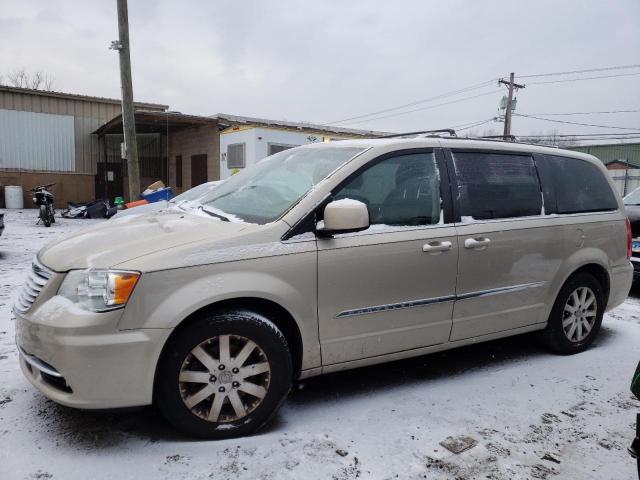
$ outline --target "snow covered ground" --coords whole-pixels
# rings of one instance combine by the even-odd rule
[[[635,419],[640,403],[631,397],[628,386],[640,354],[640,289],[634,290],[625,304],[606,316],[599,339],[590,351],[571,357],[554,356],[541,349],[531,336],[522,336],[400,362],[311,379],[294,391],[270,427],[252,437],[227,441],[198,441],[182,437],[169,428],[153,409],[115,413],[82,412],[58,406],[38,393],[22,376],[17,361],[11,305],[34,253],[55,236],[89,224],[88,220],[59,220],[51,229],[35,224],[35,211],[5,211],[6,230],[0,240],[0,479],[333,479],[421,479],[624,479],[635,478],[635,465],[625,450],[633,435]],[[479,442],[471,449],[455,456],[439,445],[446,437],[465,435]]]

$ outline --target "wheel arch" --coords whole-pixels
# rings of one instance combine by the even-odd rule
[[[604,297],[605,309],[608,302],[610,287],[610,280],[609,273],[606,268],[599,263],[593,262],[588,262],[576,268],[564,278],[556,292],[556,298],[564,285],[574,276],[581,273],[587,273],[595,277],[602,287]]]
[[[154,377],[154,386],[153,390],[155,395],[159,367],[163,358],[167,351],[167,347],[176,336],[203,315],[220,313],[225,311],[236,310],[248,311],[265,316],[279,328],[285,337],[290,350],[293,368],[293,380],[298,379],[302,366],[303,345],[301,331],[295,319],[288,310],[272,300],[256,297],[237,297],[218,301],[202,307],[191,313],[176,325],[164,344],[157,362]]]

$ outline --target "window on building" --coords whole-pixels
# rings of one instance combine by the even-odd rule
[[[244,168],[246,164],[245,153],[245,143],[229,144],[227,150],[227,169]]]
[[[268,146],[268,155],[272,155],[288,149],[296,147],[293,145],[289,145],[281,144],[269,143]]]
[[[183,184],[182,158],[182,157],[183,156],[180,155],[176,156],[175,167],[176,168],[175,183],[176,188],[182,188]]]
[[[482,220],[540,215],[542,210],[542,195],[534,163],[531,156],[510,154],[500,154],[477,152],[454,152],[454,162],[457,179],[457,196],[463,221],[469,219]]]
[[[429,225],[439,223],[441,205],[439,176],[434,155],[430,153],[420,153],[394,156],[377,163],[358,175],[333,196],[336,200],[346,198],[358,200],[366,204],[369,210],[370,224],[401,225]]]
[[[550,155],[545,155],[543,159],[536,159],[541,179],[545,188],[545,206],[549,206],[549,213],[569,214],[574,213],[617,210],[618,206],[616,199],[609,184],[601,171],[594,165],[584,160],[574,158]]]

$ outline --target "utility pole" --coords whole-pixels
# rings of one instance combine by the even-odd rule
[[[119,40],[112,43],[110,48],[119,52],[119,56],[122,98],[122,115],[125,150],[125,157],[127,161],[129,196],[131,201],[136,200],[140,192],[140,181],[138,155],[135,125],[135,119],[131,73],[128,15],[127,0],[117,0],[117,7]]]
[[[504,84],[508,86],[508,92],[507,103],[505,113],[504,125],[503,138],[506,141],[510,139],[511,133],[511,125],[512,113],[513,97],[514,89],[525,88],[525,85],[515,84],[514,81],[514,72],[510,72],[510,79],[508,82],[502,79],[499,80],[498,84]]]

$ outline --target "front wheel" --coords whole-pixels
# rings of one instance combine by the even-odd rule
[[[39,215],[45,227],[50,227],[51,225],[51,219],[49,215],[48,207],[45,205],[41,205],[40,207],[40,211]]]
[[[234,311],[204,316],[187,326],[172,339],[166,347],[158,368],[155,392],[155,400],[160,410],[170,423],[187,434],[203,438],[220,439],[236,437],[253,433],[268,422],[276,412],[290,390],[292,378],[292,366],[291,357],[285,337],[271,321],[256,313],[244,311]]]
[[[580,352],[588,348],[599,332],[604,312],[604,292],[599,282],[593,275],[586,273],[578,273],[567,280],[559,293],[549,318],[548,325],[542,333],[543,340],[554,351],[561,354],[571,354]]]

